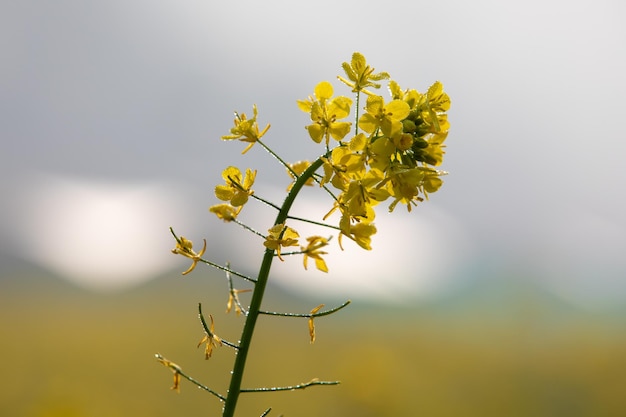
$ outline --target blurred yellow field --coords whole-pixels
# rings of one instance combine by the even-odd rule
[[[427,416],[431,417],[474,416],[623,416],[626,409],[626,330],[619,321],[578,311],[560,309],[527,297],[507,301],[508,308],[493,309],[487,305],[454,303],[406,308],[364,306],[357,302],[337,315],[316,319],[317,342],[310,346],[306,320],[264,317],[257,330],[244,386],[295,385],[316,378],[343,381],[338,387],[312,387],[296,392],[244,394],[238,416],[257,416],[272,406],[271,416]],[[173,374],[153,358],[157,352],[180,365],[184,371],[219,392],[225,392],[234,354],[226,347],[218,348],[208,362],[196,346],[203,334],[197,316],[197,302],[215,317],[217,335],[236,342],[242,318],[225,314],[226,294],[223,277],[198,275],[182,278],[175,274],[130,292],[106,296],[83,292],[48,276],[18,276],[3,280],[0,296],[2,378],[0,384],[0,415],[17,417],[207,416],[219,416],[220,402],[183,379],[180,394],[170,390]],[[267,301],[269,308],[284,306],[291,311],[306,311],[324,300],[301,300],[271,288]]]

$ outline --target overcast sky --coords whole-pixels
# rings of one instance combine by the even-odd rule
[[[321,79],[334,82],[336,94],[350,94],[334,79],[354,51],[361,51],[376,69],[387,71],[402,87],[423,90],[438,79],[452,98],[451,127],[443,168],[450,172],[442,189],[426,204],[390,224],[368,259],[379,266],[393,265],[395,287],[369,283],[372,293],[408,288],[416,281],[414,293],[431,291],[439,283],[459,283],[482,268],[500,276],[522,275],[566,298],[585,303],[623,301],[626,297],[626,174],[622,164],[626,153],[625,103],[626,87],[626,6],[620,1],[385,1],[190,1],[24,1],[0,5],[0,117],[2,141],[0,188],[2,195],[0,225],[3,254],[28,259],[78,282],[89,274],[98,275],[97,282],[138,282],[170,268],[187,267],[166,252],[172,245],[167,226],[197,241],[207,236],[218,262],[238,257],[224,249],[238,246],[226,237],[238,235],[209,216],[206,208],[215,202],[212,191],[226,165],[259,168],[258,193],[271,194],[286,185],[285,172],[258,148],[241,157],[242,145],[218,140],[231,127],[233,110],[249,113],[254,102],[259,106],[260,122],[273,124],[266,142],[287,159],[313,159],[322,151],[311,142],[303,128],[308,117],[296,108],[295,101],[307,97]],[[245,262],[256,263],[259,257],[246,254]]]

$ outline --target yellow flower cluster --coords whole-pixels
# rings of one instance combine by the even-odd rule
[[[379,88],[377,81],[389,78],[387,73],[375,73],[360,53],[354,53],[351,63],[344,62],[343,67],[348,78],[337,77],[355,92],[364,92],[367,96],[363,114],[356,120],[361,133],[356,130],[354,136],[345,140],[347,133],[344,127],[335,120],[344,117],[349,113],[350,100],[343,97],[332,98],[332,89],[328,82],[321,82],[315,89],[316,101],[298,101],[299,109],[309,113],[314,124],[306,127],[314,141],[320,142],[322,137],[336,139],[338,144],[324,160],[324,175],[319,184],[329,183],[340,191],[329,214],[337,210],[341,212],[340,228],[341,234],[349,237],[366,249],[370,249],[371,236],[376,232],[373,222],[375,216],[373,207],[381,201],[393,199],[388,209],[392,212],[398,203],[406,205],[408,210],[437,190],[442,184],[441,176],[446,173],[434,168],[442,162],[449,125],[446,112],[450,106],[450,100],[439,81],[435,83],[424,94],[414,89],[402,90],[396,81],[389,81],[390,101],[365,89],[370,87]],[[344,104],[340,106],[323,105],[337,102]],[[321,118],[319,108],[326,110]]]
[[[346,77],[337,77],[355,93],[358,106],[363,92],[365,100],[364,107],[356,109],[355,124],[345,120],[350,114],[353,100],[344,96],[334,96],[333,86],[327,81],[320,82],[314,89],[313,95],[297,102],[299,109],[309,114],[311,123],[305,127],[314,143],[325,143],[326,153],[317,161],[323,172],[303,179],[305,185],[311,185],[315,181],[321,186],[331,185],[335,188],[333,205],[324,220],[335,212],[339,212],[339,245],[342,236],[346,236],[365,249],[370,250],[372,236],[376,233],[374,207],[381,202],[390,200],[389,211],[393,211],[398,204],[405,205],[409,210],[441,187],[443,172],[435,168],[442,164],[446,139],[450,125],[446,113],[450,107],[450,99],[439,82],[435,82],[425,93],[412,89],[402,89],[396,81],[390,80],[387,85],[391,96],[387,99],[370,91],[381,87],[379,81],[391,79],[386,72],[375,73],[375,69],[368,65],[363,54],[353,53],[351,61],[342,64]],[[212,206],[209,210],[225,221],[234,221],[253,192],[252,188],[257,172],[246,169],[245,176],[237,167],[227,167],[222,174],[226,184],[215,187],[215,195],[225,203]],[[223,140],[238,140],[250,143],[244,152],[257,142],[282,162],[293,181],[288,189],[289,193],[296,181],[307,172],[312,163],[308,161],[301,161],[291,164],[285,163],[260,141],[270,126],[260,131],[257,122],[258,111],[254,105],[252,118],[237,114],[230,135],[222,136]],[[264,243],[266,248],[274,250],[282,261],[281,248],[298,245],[298,232],[282,224],[276,224],[269,231]],[[328,240],[319,236],[307,237],[308,245],[301,247],[305,269],[309,258],[314,259],[318,269],[326,272],[328,268],[321,256],[327,253],[320,249],[328,244]],[[194,256],[179,249],[179,252],[197,261]],[[337,145],[330,150],[331,137]]]

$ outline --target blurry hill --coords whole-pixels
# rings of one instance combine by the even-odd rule
[[[316,378],[343,381],[338,387],[314,387],[303,391],[245,395],[239,415],[259,415],[270,405],[274,410],[269,416],[422,416],[621,416],[626,408],[623,392],[626,388],[626,327],[620,315],[592,313],[578,309],[533,286],[532,281],[513,276],[505,277],[475,273],[464,287],[438,298],[408,306],[379,305],[357,301],[340,313],[316,320],[318,340],[309,345],[306,320],[262,318],[256,336],[245,386],[288,385]],[[122,416],[219,415],[220,403],[183,380],[181,394],[170,392],[172,374],[153,359],[158,351],[205,384],[224,393],[233,353],[221,346],[207,362],[196,345],[203,335],[197,317],[197,302],[215,318],[217,335],[236,342],[243,318],[225,314],[226,282],[222,275],[202,268],[183,278],[178,270],[120,294],[94,294],[75,287],[33,266],[7,260],[0,278],[0,355],[4,360],[2,381],[0,385],[0,416]],[[322,302],[332,307],[334,300],[305,299],[272,286],[265,300],[266,309],[305,312]]]

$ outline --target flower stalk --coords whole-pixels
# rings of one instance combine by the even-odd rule
[[[260,313],[262,302],[265,292],[271,267],[274,257],[274,250],[267,248],[264,255],[259,271],[246,318],[239,345],[238,353],[234,363],[232,376],[229,387],[228,394],[225,401],[222,416],[225,417],[233,417],[241,391],[241,385],[246,363],[256,324]],[[307,168],[302,175],[298,177],[288,194],[274,222],[274,225],[284,224],[287,219],[290,210],[298,194],[305,184],[308,178],[312,177],[313,173],[322,166],[323,162],[322,158],[319,158]]]
[[[197,310],[204,334],[197,347],[204,345],[205,359],[209,359],[219,346],[228,346],[236,351],[227,394],[217,393],[183,372],[180,366],[157,354],[156,359],[174,373],[174,390],[180,391],[180,380],[184,378],[217,397],[223,404],[222,417],[234,417],[241,393],[297,390],[319,385],[337,385],[340,381],[321,381],[315,378],[305,383],[276,387],[242,388],[242,382],[259,315],[307,319],[310,344],[316,340],[315,319],[335,313],[349,305],[350,301],[323,311],[324,304],[319,304],[307,313],[274,312],[263,310],[262,306],[274,258],[284,261],[283,255],[303,255],[303,267],[307,271],[310,259],[319,271],[329,273],[329,268],[324,257],[332,236],[313,235],[305,238],[306,243],[299,243],[300,235],[287,221],[299,221],[325,228],[338,235],[338,245],[343,250],[342,237],[346,237],[365,250],[372,250],[372,238],[377,232],[374,209],[380,202],[390,199],[389,212],[399,204],[406,206],[408,211],[440,188],[443,182],[440,177],[447,173],[434,168],[442,163],[449,126],[446,112],[450,106],[450,100],[441,83],[435,82],[425,94],[413,89],[404,90],[393,80],[389,81],[390,101],[370,90],[382,87],[379,81],[390,79],[386,72],[375,73],[362,54],[355,52],[351,61],[342,64],[346,77],[337,77],[356,94],[355,122],[344,121],[352,110],[353,99],[343,96],[335,96],[332,84],[324,80],[315,86],[313,95],[297,102],[299,109],[309,114],[311,123],[305,127],[311,140],[324,146],[325,153],[312,162],[305,160],[288,163],[262,141],[271,125],[259,128],[257,106],[253,106],[253,117],[235,113],[234,126],[221,140],[236,140],[246,143],[245,153],[257,143],[285,168],[291,179],[285,199],[281,206],[255,194],[254,187],[257,171],[230,166],[222,171],[223,184],[215,186],[215,195],[222,203],[211,206],[209,211],[225,222],[232,222],[264,240],[265,250],[257,275],[253,278],[232,269],[229,263],[223,266],[204,258],[207,247],[204,239],[201,251],[195,252],[192,241],[171,231],[176,243],[173,253],[191,260],[191,265],[182,275],[190,274],[201,262],[225,272],[228,285],[227,314],[234,307],[236,314],[245,320],[237,343],[228,342],[216,334],[214,317],[209,313],[207,322],[200,303]],[[316,184],[330,196],[331,208],[321,221],[290,215],[292,207],[302,188]],[[249,226],[237,218],[251,199],[278,210],[273,224],[265,234]],[[233,275],[252,283],[252,288],[236,289],[233,283]],[[252,291],[248,306],[239,301],[239,293]],[[337,224],[327,223],[327,219],[335,212],[341,216]],[[300,250],[284,252],[283,248],[298,246]],[[267,416],[272,408],[267,408],[261,415]],[[361,109],[361,92],[366,102]]]

